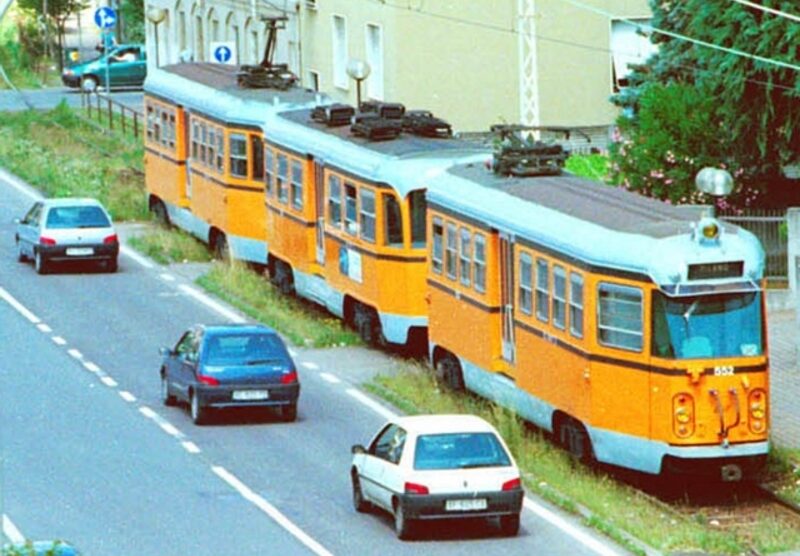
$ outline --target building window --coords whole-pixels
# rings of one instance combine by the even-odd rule
[[[334,227],[341,228],[341,181],[339,177],[331,174],[328,179],[328,187],[329,193],[328,204],[329,224]]]
[[[632,351],[641,351],[643,340],[642,291],[636,288],[605,283],[601,283],[598,288],[598,339],[601,344]]]
[[[383,41],[382,28],[374,24],[367,24],[366,29],[366,60],[371,69],[370,74],[366,81],[366,91],[369,98],[376,100],[384,100]]]
[[[553,293],[552,300],[553,322],[554,326],[560,329],[565,329],[566,321],[566,273],[563,267],[556,265],[553,268]]]
[[[345,230],[349,235],[358,236],[358,214],[357,191],[356,186],[345,181]]]
[[[402,218],[400,205],[394,195],[389,193],[382,194],[383,201],[384,215],[383,213],[385,235],[384,240],[384,244],[394,247],[403,247]]]
[[[631,71],[630,65],[643,64],[654,53],[659,49],[649,40],[650,19],[634,20],[634,24],[627,21],[611,21],[611,43],[613,86],[614,91],[618,91],[623,88],[628,86],[628,78]]]
[[[532,280],[532,257],[527,253],[520,253],[520,268],[519,291],[519,306],[521,311],[528,315],[532,314],[533,291]]]
[[[570,330],[573,336],[579,338],[583,338],[583,279],[581,275],[574,272],[570,274]]]
[[[274,191],[274,185],[273,181],[274,177],[274,155],[272,149],[266,148],[264,153],[265,159],[264,165],[265,173],[265,191],[267,195],[273,195]]]
[[[549,318],[549,281],[548,262],[542,259],[537,259],[536,294],[536,314],[539,319],[544,322],[548,322]]]
[[[318,71],[312,70],[308,70],[308,83],[307,85],[310,90],[317,92],[320,90],[320,76]]]
[[[485,238],[482,234],[476,233],[474,237],[474,281],[475,289],[480,292],[485,292],[486,283],[486,263]]]
[[[254,134],[251,138],[251,146],[253,161],[253,172],[252,179],[257,181],[264,178],[264,151],[262,138]]]
[[[347,47],[347,38],[346,33],[345,20],[342,16],[334,15],[333,20],[333,81],[335,86],[344,89],[348,89],[348,78],[346,70],[348,60]]]
[[[277,154],[277,176],[276,180],[278,199],[280,202],[286,204],[288,200],[288,160],[285,154]]]
[[[375,242],[375,193],[369,189],[362,188],[360,192],[361,200],[360,206],[361,210],[361,237],[366,240],[373,243]]]
[[[445,259],[447,274],[447,276],[452,279],[456,279],[457,275],[456,271],[457,269],[457,230],[455,225],[448,223],[447,226],[447,230]]]
[[[298,210],[302,210],[303,206],[303,174],[302,163],[297,160],[292,160],[291,177],[291,198],[293,207]]]
[[[472,259],[471,238],[471,234],[469,230],[465,228],[461,228],[460,231],[459,253],[460,263],[460,280],[461,284],[468,287],[471,285]]]
[[[230,172],[232,176],[246,178],[248,174],[247,145],[246,138],[243,134],[229,134],[229,156]]]
[[[442,220],[438,217],[434,217],[432,222],[433,226],[433,238],[431,259],[432,263],[432,268],[435,273],[441,274],[443,265],[443,234],[444,232]]]

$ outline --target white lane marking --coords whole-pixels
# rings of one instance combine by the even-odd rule
[[[72,348],[68,350],[68,354],[74,358],[79,360],[83,358],[82,354],[79,350]]]
[[[312,551],[319,556],[332,556],[332,554],[319,543],[296,525],[277,509],[263,498],[254,492],[236,477],[220,466],[212,466],[212,471],[249,501],[270,517]]]
[[[232,311],[228,309],[221,304],[199,291],[187,285],[183,284],[178,287],[182,291],[234,323],[242,323],[246,322],[244,318]]]
[[[195,454],[200,453],[200,449],[197,445],[190,441],[183,441],[182,444],[185,450],[190,453]]]
[[[3,514],[2,517],[2,529],[5,536],[10,542],[15,543],[25,543],[25,538],[20,531],[10,519],[7,515]]]
[[[399,415],[391,411],[355,388],[351,388],[346,390],[347,393],[363,404],[372,409],[379,414],[388,419],[394,419]]]
[[[101,371],[99,367],[95,364],[91,362],[86,361],[82,364],[87,370],[94,373],[98,373]]]
[[[320,366],[315,363],[311,362],[301,362],[300,364],[304,367],[311,370],[318,370]]]
[[[42,321],[38,317],[29,310],[4,289],[0,287],[0,298],[4,299],[8,304],[33,324],[38,324]]]
[[[41,332],[46,333],[50,333],[52,332],[52,328],[51,328],[46,324],[42,323],[38,323],[37,327]]]
[[[182,437],[184,436],[177,428],[167,421],[160,418],[157,421],[159,425],[165,432],[171,436],[176,437]]]
[[[59,336],[54,336],[50,338],[52,339],[52,341],[58,345],[62,346],[67,344],[67,341],[63,338]]]
[[[328,382],[334,384],[342,382],[339,378],[332,374],[325,372],[321,372],[319,376]]]
[[[140,413],[141,413],[146,417],[152,419],[154,418],[156,414],[155,413],[152,409],[147,406],[141,406],[139,409]]]
[[[107,386],[113,388],[115,388],[118,384],[115,380],[108,376],[102,376],[100,380]]]
[[[127,402],[132,403],[136,401],[136,397],[134,395],[127,391],[119,391],[119,395]]]
[[[43,198],[39,192],[34,190],[23,181],[13,174],[4,170],[5,169],[0,168],[0,179],[30,199],[35,200],[39,200]]]
[[[124,245],[122,245],[119,251],[126,256],[132,259],[137,263],[142,266],[149,269],[154,267],[155,265],[147,259],[136,252],[132,249]]]
[[[171,282],[175,281],[176,279],[173,275],[166,273],[162,273],[160,276],[163,280]]]
[[[598,554],[605,556],[619,556],[620,554],[611,547],[604,544],[543,506],[525,496],[523,504],[525,508],[531,511],[543,519],[549,522],[577,540]]]

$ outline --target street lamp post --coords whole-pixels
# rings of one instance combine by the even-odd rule
[[[155,51],[155,64],[158,69],[159,66],[159,37],[158,28],[159,24],[165,20],[167,13],[165,9],[156,7],[150,7],[146,13],[147,19],[154,25]]]
[[[348,63],[346,70],[348,75],[356,81],[357,87],[357,110],[360,111],[361,99],[361,82],[369,76],[371,69],[369,65],[366,61],[355,59],[351,59]]]

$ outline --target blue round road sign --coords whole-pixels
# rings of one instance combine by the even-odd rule
[[[115,10],[110,7],[99,7],[94,14],[94,20],[97,26],[102,29],[108,29],[113,27],[116,23],[117,18]]]
[[[217,62],[224,63],[228,62],[232,58],[232,53],[231,49],[227,46],[222,45],[215,48],[213,53],[214,57]]]

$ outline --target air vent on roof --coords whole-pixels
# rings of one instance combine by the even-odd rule
[[[375,113],[362,113],[355,116],[350,129],[353,134],[358,136],[362,136],[370,140],[376,140],[393,139],[397,137],[403,129],[400,121],[396,119],[390,119],[384,118]]]
[[[569,153],[560,143],[546,143],[536,139],[528,132],[537,131],[546,131],[563,133],[568,140],[571,132],[576,131],[590,138],[583,132],[569,128],[557,127],[542,127],[515,125],[493,125],[490,130],[499,136],[493,155],[493,169],[495,173],[502,175],[526,176],[557,175],[561,173]]]
[[[326,106],[318,106],[313,109],[311,115],[312,120],[324,124],[331,127],[345,125],[350,123],[355,111],[353,107],[345,104],[334,103]]]
[[[405,113],[405,106],[400,103],[390,103],[375,101],[367,101],[361,103],[359,107],[360,112],[365,113],[374,113],[382,118],[389,119],[402,119]]]
[[[403,129],[405,132],[427,137],[450,137],[452,134],[452,128],[450,124],[444,120],[436,117],[429,111],[425,110],[411,110],[406,112],[403,118]]]

